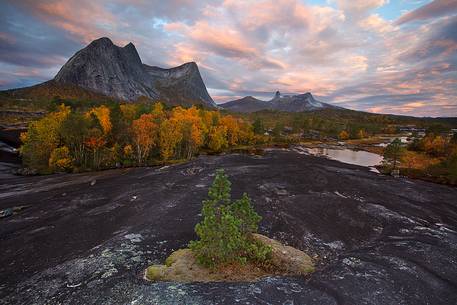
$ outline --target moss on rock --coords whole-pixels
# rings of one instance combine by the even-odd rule
[[[190,249],[181,249],[174,252],[167,258],[164,265],[152,265],[147,268],[145,274],[146,279],[152,281],[196,282],[204,282],[239,281],[244,282],[255,281],[267,276],[276,275],[305,275],[314,271],[314,265],[312,259],[304,252],[289,246],[282,245],[280,242],[259,234],[253,234],[252,238],[261,243],[271,247],[272,251],[269,268],[263,268],[250,263],[244,265],[234,264],[224,266],[214,269],[210,269],[198,264],[194,255]]]
[[[165,265],[168,267],[169,267],[174,263],[180,258],[184,256],[187,249],[180,249],[176,251],[175,251],[169,256],[168,257],[165,261]]]
[[[163,277],[166,266],[162,265],[151,265],[146,269],[146,273],[145,275],[148,280],[155,281],[161,280]]]
[[[275,240],[260,234],[252,234],[252,237],[256,240],[266,245],[270,246],[272,250],[270,262],[274,269],[284,274],[293,275],[304,275],[310,273],[314,271],[314,265],[310,256],[305,253],[304,252],[290,246],[283,245],[279,242]]]

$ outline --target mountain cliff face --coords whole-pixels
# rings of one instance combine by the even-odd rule
[[[221,107],[229,111],[247,113],[265,110],[275,110],[289,112],[297,112],[310,111],[328,108],[338,108],[338,107],[315,100],[311,93],[308,93],[296,95],[282,96],[278,90],[271,101],[263,101],[250,96],[237,100],[232,101],[219,105]]]
[[[174,105],[186,105],[199,104],[209,107],[216,107],[215,103],[209,95],[195,62],[187,63],[175,68],[167,69],[153,67],[143,64],[134,45],[130,43],[123,47],[115,46],[109,38],[101,38],[94,41],[71,57],[54,78],[55,83],[76,85],[115,98],[128,101],[134,101],[142,96]]]

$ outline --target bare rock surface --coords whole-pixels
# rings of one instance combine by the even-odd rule
[[[269,150],[262,156],[240,155],[202,156],[188,163],[162,167],[121,169],[90,173],[24,177],[0,178],[0,210],[20,206],[29,206],[11,216],[0,219],[0,304],[319,304],[357,304],[384,305],[457,304],[457,189],[425,182],[379,175],[366,168],[285,150]],[[203,283],[148,282],[143,279],[145,269],[152,264],[160,264],[175,250],[185,248],[189,241],[195,239],[194,227],[200,220],[201,204],[218,168],[224,168],[232,183],[232,196],[236,198],[247,192],[252,199],[256,210],[263,218],[258,232],[307,253],[316,261],[316,271],[307,276],[269,276],[255,282]]]

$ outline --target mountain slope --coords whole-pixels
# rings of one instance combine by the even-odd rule
[[[53,92],[57,91],[55,87],[78,87],[83,88],[82,93],[87,91],[124,101],[134,101],[143,96],[153,100],[159,100],[167,104],[188,106],[196,104],[212,108],[217,107],[208,93],[197,66],[193,61],[174,68],[168,69],[153,67],[143,64],[134,45],[130,43],[123,47],[116,46],[110,39],[105,37],[93,41],[87,46],[74,54],[62,67],[53,80],[39,85],[46,87],[52,85]],[[8,93],[19,95],[29,88],[11,89]]]
[[[216,105],[208,93],[195,62],[190,62],[174,68],[166,69],[158,67],[143,65],[148,75],[153,79],[155,88],[158,94],[158,99],[164,101],[168,104],[172,105],[183,104],[187,105],[192,104],[202,104],[209,107],[215,107]]]
[[[58,83],[52,79],[43,83],[28,87],[6,90],[0,92],[0,98],[4,98],[26,100],[30,101],[43,99],[50,100],[56,97],[64,99],[85,100],[108,101],[113,99],[101,93],[98,93],[92,90],[86,89],[76,85]]]
[[[221,107],[227,110],[234,112],[249,113],[264,110],[275,110],[287,112],[296,112],[309,111],[332,108],[338,108],[338,107],[315,100],[311,93],[295,95],[282,96],[278,90],[272,100],[268,101],[259,100],[251,96],[246,97],[219,105]]]
[[[260,100],[255,98],[251,96],[247,96],[243,98],[225,103],[220,105],[219,106],[227,110],[234,112],[254,112],[266,109],[270,109],[271,106],[269,102]]]

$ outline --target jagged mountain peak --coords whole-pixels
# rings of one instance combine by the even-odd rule
[[[92,41],[88,46],[88,47],[92,47],[109,46],[114,46],[114,44],[110,38],[106,37],[102,37]]]
[[[135,48],[136,49],[133,43],[131,42],[128,43],[128,44],[123,47],[126,48]]]
[[[199,104],[209,107],[216,107],[215,103],[209,95],[200,74],[197,64],[192,61],[173,68],[167,69],[143,64],[134,44],[130,42],[123,47],[116,46],[108,37],[103,37],[93,41],[87,46],[73,55],[57,74],[54,79],[56,83],[72,84],[122,100],[133,101],[142,96],[155,100],[160,100],[166,103],[176,105],[188,105]]]

